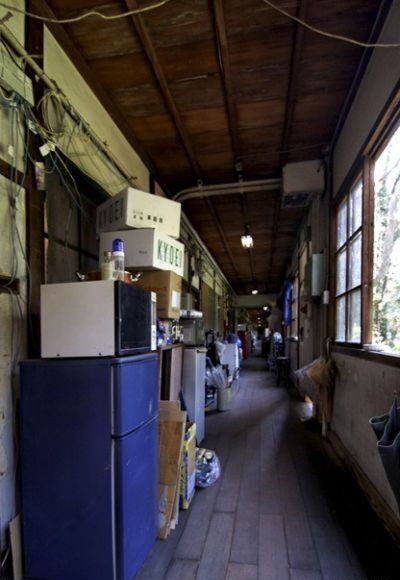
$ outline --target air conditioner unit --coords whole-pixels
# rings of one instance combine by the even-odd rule
[[[8,91],[13,91],[17,93],[25,100],[32,105],[34,105],[34,99],[32,81],[14,61],[7,50],[4,45],[0,43],[0,85]]]
[[[324,165],[321,160],[308,161],[286,164],[283,168],[283,196],[295,197],[296,196],[303,196],[321,193],[324,191],[325,184]]]

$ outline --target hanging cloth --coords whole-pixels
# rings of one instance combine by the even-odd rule
[[[381,416],[372,417],[369,422],[378,440],[377,444],[379,453],[386,473],[387,478],[390,484],[399,507],[400,509],[400,408],[397,404],[397,399],[395,398],[389,413]]]
[[[284,285],[282,295],[282,304],[283,324],[286,326],[290,326],[292,322],[292,305],[293,287],[293,283],[287,280]]]

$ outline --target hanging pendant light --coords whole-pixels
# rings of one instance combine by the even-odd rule
[[[245,232],[241,237],[241,244],[243,248],[248,249],[253,248],[253,244],[254,244],[252,235],[250,234],[249,227],[247,224],[245,227]]]

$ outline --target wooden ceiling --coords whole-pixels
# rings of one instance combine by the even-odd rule
[[[108,22],[90,18],[70,25],[51,25],[51,29],[111,114],[143,156],[154,176],[172,194],[202,181],[203,185],[280,177],[283,163],[319,158],[329,145],[363,52],[361,48],[317,35],[273,10],[261,0],[172,0],[164,6],[142,15]],[[294,246],[296,232],[305,209],[281,209],[279,190],[265,192],[197,199],[185,202],[185,211],[237,292],[248,294],[255,287],[261,292],[279,291]],[[315,26],[363,41],[368,40],[383,3],[377,0],[275,0],[278,5]],[[95,8],[112,15],[154,3],[147,0],[47,0],[33,0],[35,11],[63,18],[74,16]],[[254,237],[254,251],[241,249],[240,238],[247,222]]]

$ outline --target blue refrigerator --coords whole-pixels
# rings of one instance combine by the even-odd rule
[[[158,530],[157,474],[158,458],[158,361],[156,353],[118,358],[90,359],[34,360],[21,363],[21,476],[25,578],[45,580],[131,580],[153,546]]]

